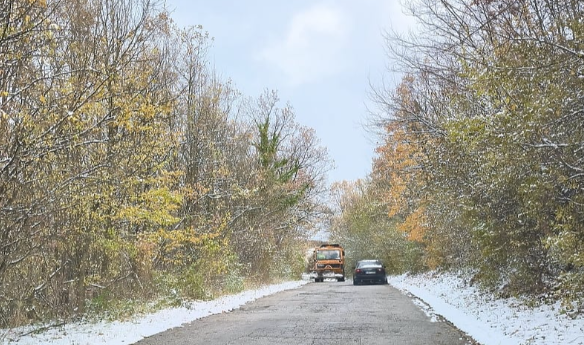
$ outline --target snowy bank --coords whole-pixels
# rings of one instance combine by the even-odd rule
[[[403,275],[389,278],[390,284],[406,293],[416,297],[415,302],[433,318],[439,315],[449,321],[483,345],[584,345],[584,317],[574,320],[560,313],[559,304],[529,308],[516,299],[497,299],[484,294],[454,275],[429,273],[415,276]],[[54,328],[35,334],[21,335],[33,329],[0,330],[0,344],[58,344],[78,345],[93,344],[130,344],[146,337],[209,315],[225,312],[235,309],[246,303],[277,292],[297,288],[309,282],[305,279],[301,281],[282,283],[217,299],[212,301],[191,303],[184,307],[166,309],[125,322],[73,323]]]
[[[267,286],[257,290],[247,291],[234,295],[225,296],[212,301],[194,302],[184,307],[167,309],[151,314],[138,317],[130,321],[124,322],[74,323],[68,324],[35,334],[21,335],[32,330],[23,328],[12,330],[0,330],[0,343],[5,344],[16,344],[20,345],[45,344],[81,345],[90,344],[130,344],[152,335],[184,324],[206,316],[230,311],[239,307],[246,303],[277,292],[297,288],[307,283],[309,281],[295,281]]]
[[[453,274],[445,274],[427,273],[413,276],[406,275],[389,277],[389,283],[402,291],[413,295],[427,304],[429,308],[424,308],[430,315],[433,313],[441,316],[449,321],[483,345],[558,345],[562,344],[579,345],[584,345],[584,318],[572,319],[560,313],[561,307],[557,304],[528,307],[516,298],[498,299],[490,296],[467,284],[460,278]]]

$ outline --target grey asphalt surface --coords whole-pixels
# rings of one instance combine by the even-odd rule
[[[322,283],[310,283],[298,289],[285,291],[259,299],[231,312],[210,316],[144,339],[136,344],[145,345],[178,344],[201,345],[269,344],[288,345],[362,344],[383,345],[393,344],[410,345],[426,344],[443,345],[473,344],[472,340],[446,322],[432,322],[430,318],[406,296],[390,286],[386,285],[353,286],[351,281],[343,282],[326,281]]]

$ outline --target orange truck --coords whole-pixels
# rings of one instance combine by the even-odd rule
[[[321,244],[320,246],[314,249],[312,261],[312,272],[315,276],[315,282],[323,282],[325,278],[333,278],[340,282],[345,281],[345,252],[342,246],[338,244]]]

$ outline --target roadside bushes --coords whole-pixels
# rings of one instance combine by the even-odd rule
[[[524,294],[544,299],[562,299],[571,311],[582,302],[584,269],[582,256],[584,209],[583,103],[582,74],[584,63],[581,57],[583,24],[581,20],[584,10],[580,1],[571,0],[560,3],[536,0],[522,2],[508,1],[417,0],[409,2],[412,14],[420,24],[410,36],[387,34],[387,48],[395,70],[403,75],[399,85],[372,89],[372,99],[380,106],[370,121],[381,137],[370,180],[353,202],[368,219],[353,223],[355,207],[340,207],[341,223],[349,237],[336,239],[345,243],[353,241],[363,244],[374,236],[361,236],[359,226],[367,234],[387,234],[387,229],[393,228],[423,253],[410,259],[411,266],[432,269],[467,269],[475,274],[473,281],[504,296]],[[386,227],[375,227],[379,206],[388,219]],[[399,250],[405,253],[407,247],[402,243]]]
[[[205,57],[211,40],[201,27],[179,29],[159,2],[135,0],[107,1],[32,1],[8,0],[0,3],[0,24],[5,34],[0,36],[0,222],[0,327],[11,327],[33,322],[81,316],[88,310],[99,311],[118,305],[116,299],[138,304],[153,299],[207,298],[241,290],[249,280],[263,274],[264,281],[293,276],[297,270],[294,249],[313,225],[330,160],[311,130],[296,123],[292,106],[280,107],[277,93],[268,91],[256,98],[245,99],[231,84],[219,79]]]

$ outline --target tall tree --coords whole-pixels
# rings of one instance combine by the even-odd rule
[[[378,91],[376,95],[382,110],[381,123],[387,130],[386,137],[393,138],[398,132],[395,128],[406,128],[402,142],[421,144],[420,151],[424,153],[423,183],[430,198],[426,200],[425,217],[434,225],[426,238],[437,248],[444,264],[464,263],[479,269],[478,280],[497,286],[506,286],[506,292],[538,292],[550,287],[549,281],[561,282],[575,290],[582,278],[578,273],[580,240],[582,206],[575,190],[581,188],[581,101],[580,72],[583,61],[580,55],[582,25],[578,19],[583,12],[579,1],[567,1],[560,4],[544,0],[512,1],[474,1],[442,0],[437,2],[412,1],[412,12],[421,24],[421,34],[414,37],[388,36],[389,52],[400,60],[399,69],[413,78],[408,87],[411,101],[405,102],[390,92]],[[420,132],[430,134],[431,140],[420,141]],[[399,195],[399,183],[391,186],[395,195]],[[407,187],[421,183],[417,176]],[[402,180],[412,175],[403,172],[398,175]],[[564,297],[575,295],[564,292]],[[403,89],[403,82],[396,93]]]

